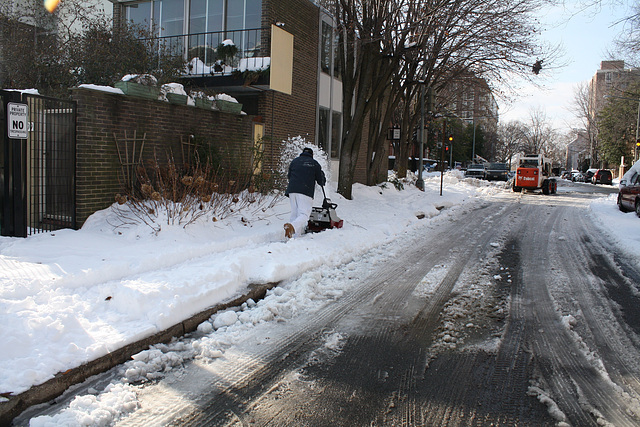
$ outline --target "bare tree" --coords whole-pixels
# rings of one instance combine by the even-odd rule
[[[524,124],[518,121],[511,121],[505,124],[500,124],[498,128],[498,136],[495,151],[496,160],[510,164],[510,162],[514,155],[520,152],[526,130]]]
[[[616,22],[616,24],[624,23],[622,30],[615,43],[617,49],[622,57],[628,58],[631,62],[640,63],[640,4],[637,3],[633,5],[630,15],[626,17],[620,22]]]
[[[599,162],[599,155],[597,141],[597,119],[595,107],[593,104],[593,100],[589,92],[589,87],[587,83],[579,83],[576,88],[574,93],[573,110],[575,115],[581,122],[583,130],[589,141],[590,153],[590,167],[596,167]]]
[[[344,114],[338,192],[347,198],[351,198],[351,192],[365,121],[372,108],[395,108],[399,103],[394,101],[383,103],[377,102],[389,94],[385,90],[398,79],[403,83],[399,87],[422,84],[437,90],[445,86],[449,78],[468,72],[500,82],[512,75],[528,76],[535,62],[544,60],[545,64],[552,62],[552,52],[538,45],[533,14],[541,5],[540,0],[517,0],[506,2],[502,0],[382,0],[375,2],[360,0],[326,0],[325,5],[336,17],[340,39],[339,44],[339,60],[341,64],[343,88],[343,110]],[[397,90],[391,95],[415,96],[419,90]],[[403,99],[404,106],[413,105],[413,115],[418,104],[412,99]],[[366,152],[376,156],[382,155],[383,151],[370,149]],[[376,118],[388,118],[392,115],[376,112]],[[380,139],[368,135],[368,141],[378,144]],[[386,128],[390,123],[381,122],[378,129]],[[404,132],[408,139],[413,132]],[[374,160],[371,165],[380,164]]]
[[[529,113],[529,122],[525,124],[521,147],[521,150],[528,154],[551,154],[556,136],[556,132],[549,123],[547,119],[546,114],[542,109],[532,109]]]

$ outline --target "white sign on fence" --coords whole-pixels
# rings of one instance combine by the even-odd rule
[[[7,104],[7,118],[8,138],[25,139],[28,137],[28,104],[12,103],[11,102]]]

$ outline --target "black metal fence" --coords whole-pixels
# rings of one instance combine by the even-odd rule
[[[269,62],[262,48],[263,42],[262,38],[266,33],[267,29],[248,29],[216,32],[198,33],[183,35],[159,37],[147,40],[152,41],[159,55],[182,56],[188,64],[187,75],[197,77],[217,75],[228,75],[236,71],[242,71],[268,68]],[[233,42],[232,47],[224,44],[227,39]]]
[[[2,235],[24,237],[32,234],[60,229],[76,227],[75,196],[76,102],[63,100],[17,91],[0,91],[0,125],[2,132],[0,140],[0,230]]]

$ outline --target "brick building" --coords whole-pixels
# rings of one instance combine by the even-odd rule
[[[589,105],[592,117],[596,117],[598,113],[603,107],[606,100],[605,96],[625,96],[625,90],[631,83],[640,79],[640,69],[636,68],[625,68],[625,62],[622,60],[614,60],[612,61],[601,61],[600,67],[591,79],[589,86],[589,92],[590,100]]]
[[[113,16],[117,24],[131,22],[149,26],[162,43],[182,53],[191,66],[189,74],[182,83],[188,88],[231,95],[243,104],[243,111],[254,117],[253,138],[269,140],[275,145],[281,144],[289,137],[302,136],[331,154],[333,177],[337,177],[339,145],[342,119],[342,88],[333,62],[335,37],[332,17],[310,0],[166,0],[146,1],[113,0]],[[232,57],[225,57],[221,45],[230,38],[238,50]]]

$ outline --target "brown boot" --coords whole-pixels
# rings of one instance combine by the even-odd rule
[[[292,238],[295,231],[293,225],[289,223],[285,223],[284,225],[285,235],[286,238]]]

